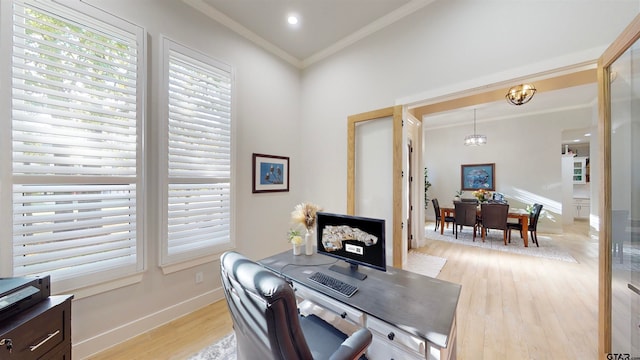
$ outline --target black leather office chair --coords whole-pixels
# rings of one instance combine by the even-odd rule
[[[237,342],[237,358],[241,360],[268,359],[281,360],[340,359],[358,359],[366,350],[372,339],[372,334],[367,328],[361,328],[350,336],[345,335],[326,322],[314,315],[301,316],[298,311],[296,300],[292,286],[281,277],[238,253],[233,251],[224,253],[221,257],[221,276],[226,298],[232,318]]]

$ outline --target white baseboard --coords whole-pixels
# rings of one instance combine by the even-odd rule
[[[128,323],[77,343],[72,344],[72,357],[75,359],[85,359],[107,349],[151,330],[224,298],[224,292],[221,287],[174,305],[143,317],[134,320]]]

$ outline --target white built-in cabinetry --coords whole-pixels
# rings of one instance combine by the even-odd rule
[[[573,166],[572,170],[573,182],[575,184],[585,184],[587,181],[587,157],[574,157],[573,160]]]
[[[590,199],[580,198],[574,198],[573,201],[573,214],[574,219],[587,219],[589,218],[590,210]]]

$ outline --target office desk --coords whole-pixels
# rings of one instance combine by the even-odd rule
[[[507,217],[517,219],[522,225],[523,230],[522,232],[522,236],[524,244],[524,247],[528,247],[528,228],[529,214],[524,211],[509,211]],[[441,225],[440,223],[441,235],[444,235],[445,216],[454,216],[454,212],[455,212],[453,207],[440,207],[441,215]],[[478,216],[482,213],[478,210]]]
[[[392,267],[387,267],[387,272],[380,271],[360,266],[358,271],[367,274],[367,278],[362,281],[332,271],[327,268],[337,262],[333,258],[318,254],[294,256],[290,250],[259,261],[263,266],[291,280],[294,284],[299,299],[307,300],[355,324],[369,328],[373,334],[373,341],[366,354],[370,360],[395,358],[400,359],[456,359],[456,309],[461,289],[460,285],[420,275]],[[320,271],[351,284],[356,285],[359,289],[352,297],[348,298],[313,283],[308,278],[314,271]],[[343,262],[338,262],[340,266],[348,266]]]

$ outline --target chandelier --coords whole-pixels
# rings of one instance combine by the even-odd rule
[[[511,104],[516,105],[522,105],[530,101],[536,92],[536,88],[530,84],[522,84],[510,88],[505,96],[505,97]]]
[[[477,146],[486,144],[487,140],[487,139],[485,135],[480,135],[476,133],[476,109],[474,109],[474,131],[473,135],[469,135],[465,137],[464,142],[465,146]]]

